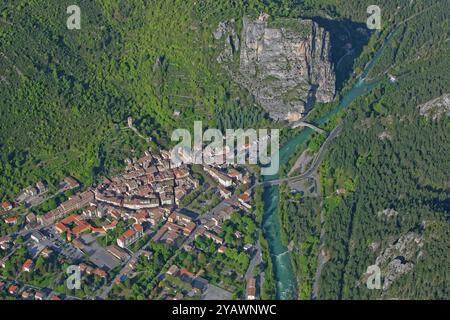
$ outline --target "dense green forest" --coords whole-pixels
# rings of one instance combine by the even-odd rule
[[[125,128],[127,117],[131,116],[140,133],[153,139],[150,146],[166,145],[174,128],[191,128],[194,120],[204,120],[204,125],[223,127],[228,125],[248,127],[262,121],[267,122],[265,115],[255,106],[247,92],[238,87],[227,77],[215,59],[216,55],[212,32],[224,18],[241,17],[245,12],[258,12],[252,5],[237,1],[186,1],[182,0],[160,1],[98,1],[82,0],[77,3],[81,10],[81,30],[68,30],[66,8],[73,2],[57,0],[42,1],[26,0],[21,1],[10,0],[0,3],[0,89],[0,115],[2,122],[0,129],[0,199],[11,199],[22,188],[43,179],[55,183],[65,175],[71,174],[88,186],[98,175],[115,173],[122,165],[122,160],[134,152],[138,153],[150,145]]]
[[[317,265],[317,259],[321,226],[320,219],[320,204],[321,200],[317,198],[308,198],[302,197],[300,193],[290,191],[287,185],[280,186],[280,202],[279,206],[280,214],[280,218],[285,228],[285,240],[290,248],[291,259],[297,278],[299,290],[299,299],[310,299],[313,295],[313,286]]]
[[[342,134],[332,145],[328,158],[321,171],[326,214],[325,229],[325,247],[329,260],[324,266],[320,281],[319,299],[382,298],[410,298],[415,299],[448,298],[448,257],[449,221],[450,163],[448,151],[450,147],[450,124],[447,116],[433,122],[420,115],[416,106],[450,91],[449,61],[449,1],[421,2],[417,1],[386,20],[384,32],[391,25],[402,22],[408,17],[413,17],[400,25],[395,37],[369,76],[375,80],[382,80],[372,92],[354,102],[344,118]],[[420,255],[412,257],[404,257],[411,252],[396,252],[403,264],[411,263],[415,266],[411,271],[399,277],[386,290],[368,290],[364,282],[364,273],[389,246],[393,246],[409,232],[423,238],[423,246]],[[381,213],[387,209],[395,210],[395,217],[385,218]],[[381,265],[382,280],[386,281],[385,273],[389,272],[385,265]],[[397,80],[394,84],[387,80],[387,73],[396,76]],[[342,188],[346,194],[337,195],[336,190]],[[397,2],[401,6],[402,1],[390,1],[385,4]]]
[[[292,195],[282,186],[279,206],[286,240],[294,243],[291,258],[300,288],[299,299],[311,299],[311,277],[317,266],[317,244],[320,228],[318,202],[322,201],[324,210],[323,267],[318,283],[318,299],[408,298],[412,299],[449,298],[448,258],[449,220],[450,166],[448,150],[450,146],[450,123],[447,116],[434,121],[419,115],[417,106],[450,91],[449,60],[449,1],[420,2],[398,1],[385,1],[380,4],[382,11],[383,29],[373,35],[356,63],[355,76],[363,70],[360,62],[367,62],[381,44],[383,38],[394,28],[398,28],[390,44],[367,77],[376,84],[375,88],[352,103],[350,108],[323,127],[328,130],[342,121],[343,132],[335,141],[320,171],[322,196],[316,200]],[[333,16],[362,22],[366,19],[365,10],[368,3],[352,1],[303,1]],[[401,266],[413,266],[412,270],[396,277],[389,286],[380,290],[369,290],[365,283],[367,267],[376,263],[377,258],[389,256],[388,252],[396,254],[380,265],[382,283],[386,284],[392,274],[392,262],[401,261]],[[301,147],[281,173],[286,173],[306,146],[312,152],[316,152],[325,138],[317,134],[310,142]],[[415,245],[408,244],[403,250],[394,249],[409,235],[414,235]],[[336,104],[343,93],[339,92],[337,100],[328,106],[322,106],[313,112],[318,114]],[[388,81],[390,74],[396,78],[395,83]],[[384,214],[394,212],[393,218]]]

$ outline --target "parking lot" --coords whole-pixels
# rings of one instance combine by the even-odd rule
[[[45,246],[53,249],[64,255],[68,260],[74,262],[83,258],[83,253],[72,245],[64,240],[52,227],[47,227],[49,228],[42,229],[41,232],[45,237],[40,241],[39,245]]]
[[[104,268],[110,270],[115,268],[122,263],[117,259],[104,248],[99,245],[96,240],[95,237],[89,234],[86,234],[81,237],[86,247],[87,252],[90,256],[90,261],[99,267]]]

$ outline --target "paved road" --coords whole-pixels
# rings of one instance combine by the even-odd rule
[[[259,240],[258,240],[256,245],[256,249],[257,249],[251,260],[245,276],[246,281],[248,282],[249,279],[253,277],[253,272],[254,268],[262,262],[262,252]]]
[[[323,160],[327,148],[333,139],[338,136],[341,131],[342,127],[338,126],[332,130],[316,155],[309,169],[302,174],[296,176],[283,178],[269,181],[258,182],[254,186],[250,187],[253,188],[259,185],[264,185],[262,186],[267,187],[281,184],[285,182],[291,182],[300,181],[314,176],[318,168]]]

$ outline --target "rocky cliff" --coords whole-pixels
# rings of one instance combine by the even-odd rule
[[[219,62],[223,62],[230,58],[231,54],[240,46],[240,60],[237,72],[233,72],[235,80],[249,90],[254,96],[256,100],[270,115],[273,119],[295,121],[304,116],[310,109],[315,102],[330,102],[335,96],[335,77],[330,55],[330,34],[311,20],[289,19],[278,19],[271,22],[267,22],[267,16],[262,16],[256,20],[243,18],[243,28],[239,43],[234,31],[231,31],[229,24],[221,24],[215,34],[216,38],[224,33],[228,34],[227,41],[228,45],[219,58]]]
[[[418,107],[420,114],[425,116],[429,118],[430,116],[434,120],[440,119],[443,115],[450,116],[450,94],[447,93],[437,98],[427,102],[419,106]]]

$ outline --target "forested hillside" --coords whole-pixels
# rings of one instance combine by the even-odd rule
[[[256,111],[251,97],[227,78],[216,61],[212,32],[223,18],[242,17],[244,10],[253,11],[241,2],[217,1],[99,1],[81,0],[76,3],[81,9],[81,30],[68,30],[66,9],[73,2],[57,0],[41,1],[28,0],[18,1],[8,0],[0,3],[0,89],[0,115],[2,122],[0,129],[0,199],[9,199],[22,188],[43,179],[54,183],[69,173],[87,185],[99,174],[108,174],[122,166],[122,160],[134,150],[137,154],[147,143],[125,128],[127,117],[131,116],[140,133],[151,138],[157,144],[166,145],[173,127],[191,128],[194,119],[204,119],[205,125],[219,125],[248,126],[264,120],[264,114]]]
[[[449,59],[449,0],[437,1],[382,1],[378,3],[382,11],[382,30],[374,33],[355,66],[352,81],[378,49],[389,32],[396,30],[392,40],[366,79],[376,84],[372,90],[351,104],[349,109],[332,121],[336,124],[342,120],[343,132],[333,143],[326,159],[320,170],[324,223],[320,227],[318,210],[311,198],[292,196],[283,188],[279,205],[287,243],[294,240],[291,257],[299,285],[299,298],[308,299],[314,296],[312,280],[317,262],[319,230],[323,228],[323,250],[320,254],[321,275],[317,282],[317,299],[381,299],[397,298],[428,299],[448,298],[448,253],[450,197],[450,121],[443,115],[435,120],[420,115],[418,106],[450,92]],[[367,17],[365,11],[369,1],[298,1],[310,11],[363,23]],[[367,268],[375,263],[381,267],[382,290],[369,290],[366,285]],[[307,147],[315,153],[325,138],[318,136]]]
[[[450,163],[448,151],[450,147],[450,121],[444,117],[434,121],[420,116],[416,106],[450,91],[449,61],[449,1],[420,2],[416,1],[384,23],[384,33],[396,23],[409,20],[400,25],[391,44],[383,54],[379,63],[368,76],[375,80],[382,80],[371,93],[355,102],[345,116],[342,135],[333,144],[328,158],[321,171],[326,210],[325,233],[325,248],[328,261],[325,265],[321,276],[319,298],[329,299],[376,298],[411,298],[415,299],[448,298],[448,253],[450,197]],[[380,264],[384,286],[383,290],[368,290],[365,284],[365,275],[368,265]],[[404,242],[408,235],[414,235],[414,241],[398,249],[396,245]],[[388,81],[387,74],[396,77],[394,84]],[[405,5],[405,1],[397,1],[399,5]],[[389,284],[390,276],[396,279]],[[341,195],[335,194],[339,188]],[[349,187],[349,180],[354,186]],[[399,266],[393,267],[400,260]]]

